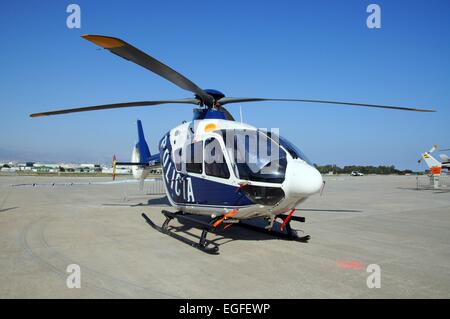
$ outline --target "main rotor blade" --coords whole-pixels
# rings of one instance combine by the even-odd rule
[[[348,102],[329,101],[321,100],[292,99],[281,99],[259,98],[244,98],[224,97],[217,102],[221,105],[233,103],[256,102],[268,101],[285,102],[298,102],[311,103],[332,104],[352,106],[357,106],[379,108],[390,109],[410,111],[425,112],[435,112],[435,110],[423,109],[413,108],[407,107],[391,106],[371,104],[356,103]]]
[[[155,101],[146,101],[130,102],[110,104],[101,105],[76,108],[58,110],[31,114],[30,117],[37,117],[55,115],[71,113],[99,110],[119,108],[135,107],[142,106],[151,106],[163,104],[194,104],[196,105],[200,102],[196,99],[190,98],[184,99],[165,100]]]
[[[207,106],[213,106],[214,101],[213,97],[208,94],[186,77],[161,62],[122,40],[117,38],[107,36],[95,35],[82,35],[83,38],[99,46],[104,48],[117,55],[125,59],[133,62],[157,74],[181,88],[194,93],[198,95]]]
[[[220,110],[225,114],[225,118],[228,120],[232,121],[236,121],[235,120],[232,114],[224,107],[220,107]]]

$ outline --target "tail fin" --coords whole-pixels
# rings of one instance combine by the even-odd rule
[[[142,124],[140,120],[137,120],[138,140],[136,147],[138,149],[139,153],[139,162],[142,163],[148,163],[150,159],[151,154],[147,143],[145,139],[143,131]]]
[[[428,153],[429,152],[426,152],[422,154],[422,157],[425,161],[430,170],[433,175],[439,175],[441,174],[442,164]]]

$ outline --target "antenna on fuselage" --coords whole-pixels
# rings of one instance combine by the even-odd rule
[[[242,111],[242,107],[240,104],[240,119],[241,125],[243,122],[243,116]]]

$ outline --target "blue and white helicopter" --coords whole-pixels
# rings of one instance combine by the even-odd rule
[[[224,104],[269,101],[320,103],[424,112],[435,112],[431,110],[390,106],[318,100],[291,99],[249,98],[227,97],[219,91],[211,89],[202,89],[186,77],[119,38],[97,35],[82,35],[85,39],[125,59],[135,63],[155,73],[183,89],[194,93],[194,98],[130,102],[67,109],[31,114],[31,117],[46,116],[97,110],[167,104],[191,104],[195,106],[193,120],[182,124],[172,129],[164,135],[159,143],[159,152],[151,155],[143,133],[141,122],[138,120],[138,142],[133,150],[132,162],[117,162],[116,165],[132,165],[134,176],[143,182],[150,169],[154,167],[162,167],[167,198],[177,212],[161,211],[167,218],[161,227],[152,222],[146,215],[142,214],[148,223],[156,229],[208,253],[218,254],[218,245],[206,239],[208,232],[213,232],[220,227],[227,228],[235,223],[279,237],[284,238],[305,241],[309,239],[309,235],[301,235],[290,227],[290,221],[305,222],[304,217],[293,215],[298,205],[314,194],[320,192],[324,184],[321,174],[297,147],[274,132],[260,130],[253,126],[235,121],[232,115],[225,109]],[[175,218],[193,223],[203,230],[198,243],[192,241],[172,231],[169,222]],[[259,228],[244,221],[257,218],[263,220],[266,224]],[[202,215],[210,217],[207,222],[192,215]]]

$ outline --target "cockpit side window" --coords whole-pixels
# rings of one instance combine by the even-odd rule
[[[279,144],[295,159],[299,158],[300,159],[311,165],[313,165],[312,163],[301,150],[292,143],[285,138],[270,132],[267,132],[267,135],[272,138],[278,139]]]
[[[174,158],[176,170],[179,172],[182,170],[182,148],[181,148],[174,150]]]
[[[204,144],[204,159],[205,171],[206,175],[228,179],[230,176],[230,174],[227,163],[220,144],[219,140],[215,138],[208,138]]]
[[[186,171],[192,173],[202,174],[203,170],[202,166],[203,162],[203,145],[202,141],[200,141],[191,144],[187,146],[186,151],[187,149],[186,156]]]

